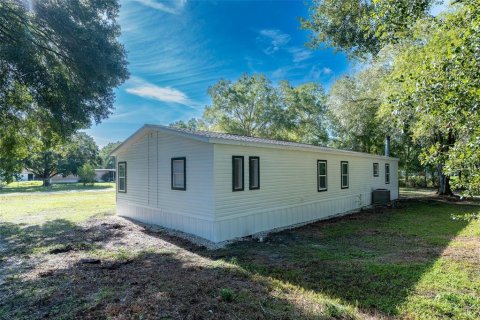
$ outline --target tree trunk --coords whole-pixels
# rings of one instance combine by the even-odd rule
[[[449,177],[444,174],[443,171],[443,165],[439,164],[437,165],[438,177],[438,184],[439,182],[437,194],[442,195],[453,195],[453,193],[450,186]]]
[[[43,187],[49,187],[51,185],[50,178],[44,178],[43,181]]]

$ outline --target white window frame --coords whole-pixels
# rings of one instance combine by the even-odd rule
[[[320,192],[327,191],[328,189],[328,169],[327,160],[317,160],[317,191]],[[320,174],[320,165],[323,164],[325,165],[325,174]],[[325,177],[325,187],[321,187],[320,183],[320,179],[321,177]]]

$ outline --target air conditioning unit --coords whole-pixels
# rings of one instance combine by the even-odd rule
[[[377,189],[372,192],[372,204],[375,205],[385,205],[389,204],[391,200],[390,195],[390,190],[386,189]]]

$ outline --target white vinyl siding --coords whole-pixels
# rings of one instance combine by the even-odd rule
[[[318,191],[327,191],[327,161],[323,160],[318,160],[317,163],[317,179],[318,179],[317,183]]]
[[[140,137],[127,148],[121,151],[117,156],[118,162],[127,161],[128,165],[127,175],[128,193],[117,193],[117,201],[128,202],[128,204],[158,209],[162,214],[148,218],[151,223],[155,223],[156,218],[168,213],[180,220],[188,216],[197,217],[203,219],[213,219],[214,210],[213,181],[213,145],[187,138],[161,132],[150,132]],[[171,164],[171,158],[185,157],[188,161],[186,161],[186,192],[180,192],[172,189]]]
[[[341,161],[341,189],[345,189],[349,188],[349,163],[346,161]]]

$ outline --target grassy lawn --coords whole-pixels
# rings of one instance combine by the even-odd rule
[[[262,241],[249,240],[235,243],[223,249],[210,251],[160,231],[155,232],[114,215],[114,192],[87,191],[79,193],[50,193],[22,195],[0,195],[0,318],[38,319],[42,318],[71,319],[77,318],[160,319],[325,319],[333,318],[362,319],[404,318],[409,319],[435,319],[439,318],[480,319],[480,224],[478,220],[469,221],[461,218],[480,210],[480,206],[459,203],[409,202],[399,209],[387,210],[382,213],[364,212],[273,234]],[[92,263],[81,263],[85,258],[99,260]]]
[[[43,192],[66,191],[89,190],[106,190],[115,188],[115,183],[96,183],[93,185],[84,185],[80,183],[55,183],[48,187],[43,187],[41,181],[22,181],[20,182],[13,182],[2,188],[0,188],[0,194],[4,194],[29,192]]]
[[[401,197],[406,197],[410,198],[414,197],[416,198],[420,197],[435,196],[436,194],[436,189],[426,188],[421,188],[423,189],[417,188],[411,188],[403,187],[401,188],[400,189],[400,193]]]

